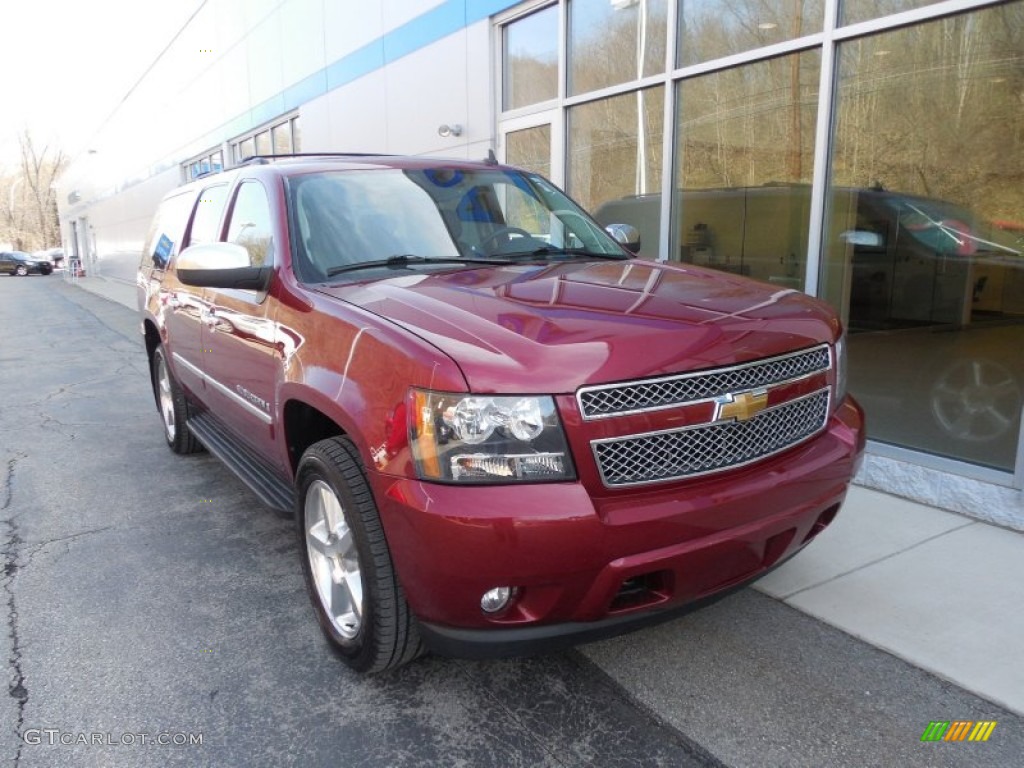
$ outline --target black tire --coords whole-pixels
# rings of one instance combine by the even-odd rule
[[[166,354],[162,345],[158,345],[154,351],[151,362],[151,376],[157,408],[163,422],[165,439],[172,452],[184,455],[199,452],[204,448],[187,427],[187,421],[192,413],[191,405],[175,380],[167,364]]]
[[[26,267],[22,265],[18,265],[20,266],[16,267],[15,274],[18,276],[28,276],[28,271]]]
[[[296,519],[306,586],[318,621],[333,650],[354,671],[373,674],[396,668],[414,660],[423,650],[416,621],[408,606],[397,578],[374,499],[366,479],[358,452],[348,438],[336,437],[314,443],[302,456],[296,477]],[[338,506],[330,511],[336,520],[331,523],[325,510],[332,494]],[[353,580],[359,581],[358,609],[351,587]],[[322,595],[321,586],[332,594]]]

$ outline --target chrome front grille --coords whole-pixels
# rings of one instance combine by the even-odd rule
[[[712,399],[725,394],[773,386],[828,370],[831,366],[831,359],[828,345],[821,345],[812,349],[729,367],[659,378],[616,384],[581,388],[577,394],[580,410],[586,420],[667,408],[689,403]]]
[[[830,390],[826,388],[814,393],[770,408],[746,421],[724,421],[641,435],[594,441],[592,446],[603,483],[609,487],[683,479],[744,465],[780,452],[812,436],[824,428],[829,411]]]

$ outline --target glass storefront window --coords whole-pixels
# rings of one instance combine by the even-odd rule
[[[286,122],[273,128],[272,130],[273,150],[274,154],[291,154],[292,152],[290,124]]]
[[[256,135],[255,140],[256,153],[259,155],[269,155],[273,154],[273,143],[272,145],[270,130],[264,131]]]
[[[761,0],[680,0],[678,47],[678,66],[685,66],[707,61],[820,32],[823,26],[823,0],[789,0],[785,2],[765,2]]]
[[[558,35],[559,19],[558,6],[554,5],[506,25],[503,29],[503,109],[510,110],[553,99],[558,96]]]
[[[508,164],[538,173],[546,178],[550,178],[551,166],[550,152],[551,142],[551,124],[545,124],[511,132],[506,134],[505,160]]]
[[[256,154],[255,142],[253,138],[249,138],[244,140],[237,145],[238,149],[238,160],[241,161],[253,156]]]
[[[820,60],[817,50],[751,64],[682,81],[678,86],[677,198],[673,204],[674,259],[740,274],[790,288],[803,289],[805,276]]]
[[[841,23],[845,25],[856,23],[927,6],[942,1],[940,0],[841,0]]]
[[[587,103],[571,108],[568,114],[568,192],[602,224],[619,223],[631,224],[640,231],[642,240],[640,255],[647,258],[658,258],[661,183],[664,89],[656,87]]]
[[[579,94],[664,72],[667,40],[667,0],[572,0],[569,4],[569,94]]]
[[[1014,468],[1024,393],[1024,169],[1024,3],[1017,2],[841,43],[838,55],[838,89],[822,279],[823,294],[842,311],[850,333],[850,388],[867,410],[869,438],[1011,472]]]

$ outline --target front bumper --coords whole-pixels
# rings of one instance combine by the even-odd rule
[[[831,417],[826,431],[807,443],[758,464],[712,477],[592,496],[581,483],[484,487],[458,487],[376,475],[371,477],[395,566],[411,607],[421,623],[425,641],[435,652],[477,658],[531,653],[618,634],[690,611],[754,580],[798,552],[834,519],[861,457],[864,443],[862,411],[850,398]],[[503,612],[489,616],[480,610],[481,594],[497,586],[516,587],[516,598]]]

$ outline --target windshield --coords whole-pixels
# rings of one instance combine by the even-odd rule
[[[549,182],[538,175],[503,169],[467,170],[438,168],[413,170],[375,169],[315,173],[288,179],[296,269],[303,280],[317,282],[349,270],[343,268],[372,262],[383,268],[414,265],[419,268],[435,259],[449,267],[462,261],[512,261],[521,258],[551,258],[561,254],[622,258],[627,254],[592,219]]]

